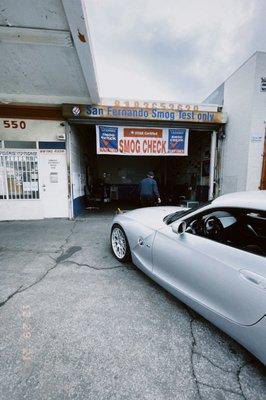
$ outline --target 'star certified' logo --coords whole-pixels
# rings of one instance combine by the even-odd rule
[[[76,116],[78,116],[80,113],[80,108],[76,106],[75,105],[72,109],[72,113]]]

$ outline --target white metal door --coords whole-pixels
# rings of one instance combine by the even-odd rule
[[[65,151],[59,152],[55,150],[40,150],[39,158],[40,172],[40,191],[44,214],[44,218],[63,217],[68,217],[68,193],[67,176],[66,153]]]

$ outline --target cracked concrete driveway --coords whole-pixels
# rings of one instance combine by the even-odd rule
[[[111,255],[108,243],[111,216],[99,214],[78,221],[53,220],[0,223],[0,288],[1,386],[0,398],[4,400],[110,399],[196,399],[261,400],[266,398],[265,368],[234,341],[175,299],[133,266],[119,264]]]

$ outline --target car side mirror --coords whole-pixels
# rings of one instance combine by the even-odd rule
[[[184,233],[185,233],[185,232],[187,228],[186,222],[184,221],[177,221],[175,222],[171,225],[172,229],[173,232],[180,235]]]

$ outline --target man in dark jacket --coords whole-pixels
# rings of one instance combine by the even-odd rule
[[[141,205],[144,207],[150,207],[161,203],[160,195],[159,193],[157,184],[154,178],[154,176],[153,172],[148,172],[147,177],[141,181],[139,187],[140,193],[140,197]]]

